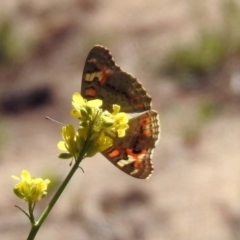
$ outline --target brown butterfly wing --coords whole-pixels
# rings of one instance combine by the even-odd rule
[[[144,179],[149,178],[153,171],[153,166],[151,161],[153,149],[158,141],[159,135],[159,129],[160,125],[158,115],[158,113],[152,110],[150,110],[129,120],[129,127],[126,133],[126,136],[122,138],[115,138],[112,146],[108,149],[101,153],[117,167],[124,172],[132,176],[137,178]]]
[[[146,92],[142,85],[136,78],[129,74],[121,70],[119,66],[116,65],[111,54],[108,49],[107,49],[102,46],[97,45],[92,48],[87,57],[83,73],[81,92],[82,96],[88,100],[90,100],[98,98],[103,100],[103,108],[111,112],[113,104],[117,104],[121,106],[121,111],[128,113],[137,112],[142,112],[151,109],[151,98]]]

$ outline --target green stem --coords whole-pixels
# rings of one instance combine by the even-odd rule
[[[29,210],[29,218],[33,227],[34,223],[35,225],[35,219],[33,214],[33,210],[34,206],[33,203],[29,202],[28,204]]]
[[[53,197],[49,204],[44,211],[40,217],[38,221],[35,222],[35,224],[32,224],[32,227],[28,237],[27,240],[33,240],[44,221],[45,220],[57,201],[60,196],[69,182],[75,172],[79,167],[80,162],[82,161],[89,146],[90,133],[89,135],[88,133],[88,138],[87,138],[79,155],[78,158],[73,166],[71,170],[59,188]]]

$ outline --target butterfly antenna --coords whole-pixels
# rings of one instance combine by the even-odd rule
[[[47,116],[45,116],[46,119],[52,121],[61,125],[67,125],[65,124],[64,124],[58,121],[51,118]]]

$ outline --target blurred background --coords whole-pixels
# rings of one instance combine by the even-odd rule
[[[93,158],[87,159],[82,163],[85,173],[77,172],[39,232],[36,239],[107,240],[122,240],[131,239],[146,240],[236,240],[240,238],[240,0],[141,0],[137,1],[97,0],[58,0],[42,1],[20,0],[1,0],[0,7],[0,167],[1,180],[0,217],[0,239],[26,239],[30,229],[28,219],[14,205],[27,209],[26,204],[15,196],[12,191],[15,181],[9,176],[14,175],[20,176],[21,169],[28,169],[34,176],[51,179],[51,193],[36,208],[36,217],[40,214],[59,185],[69,171],[69,162],[58,159],[57,143],[61,138],[61,126],[44,118],[49,116],[63,123],[73,122],[69,114],[72,93],[80,91],[82,71],[87,54],[95,44],[100,44],[110,49],[118,65],[138,78],[153,98],[153,108],[160,112],[161,126],[161,139],[154,153],[153,159],[155,170],[153,176],[148,181],[134,179],[121,172],[99,154]]]

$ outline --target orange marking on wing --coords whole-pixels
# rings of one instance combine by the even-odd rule
[[[137,159],[134,163],[134,168],[137,169],[143,169],[144,167],[143,162],[142,162],[138,160]]]
[[[152,135],[152,134],[149,130],[145,130],[144,132],[143,130],[143,134],[147,137],[151,137]]]
[[[113,149],[109,154],[108,152],[108,156],[112,158],[116,157],[120,155],[120,151],[117,149]]]
[[[113,73],[113,71],[107,68],[105,67],[107,66],[101,65],[97,65],[97,67],[100,71],[101,69],[102,75],[101,79],[99,79],[101,85],[104,85],[108,77],[112,75]]]
[[[141,119],[139,122],[141,126],[145,128],[146,127],[151,123],[151,119],[148,117]]]
[[[144,115],[148,117],[142,119],[142,120],[139,121],[141,126],[142,126],[143,130],[143,134],[148,137],[151,137],[152,135],[151,131],[148,129],[147,128],[151,122],[151,120],[147,115],[147,114]]]
[[[135,91],[132,91],[127,93],[129,94],[131,98],[131,102],[136,103],[140,102],[141,100],[141,99],[138,95],[137,97]],[[141,105],[143,105],[142,103]]]
[[[142,169],[144,168],[144,164],[143,163],[139,158],[139,156],[146,153],[146,150],[144,149],[139,153],[133,153],[133,150],[131,149],[126,149],[128,155],[132,156],[135,160],[134,163],[134,168],[137,169]]]
[[[144,109],[145,108],[144,104],[138,104],[137,107],[139,109]]]
[[[113,71],[112,71],[108,69],[106,69],[103,73],[103,75],[101,79],[100,80],[101,85],[104,85],[106,81],[107,78],[113,74]]]
[[[134,158],[140,160],[138,159],[140,155],[145,154],[147,152],[146,149],[144,149],[139,153],[134,153],[132,149],[126,149],[128,155],[132,156]]]
[[[135,96],[135,100],[138,101],[142,100],[141,99],[141,97],[139,96]],[[134,92],[134,94],[135,94],[135,93]]]
[[[96,95],[96,90],[93,88],[88,88],[87,90],[86,88],[85,94],[86,96],[91,97],[95,97]]]

